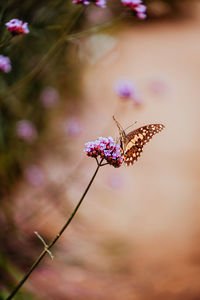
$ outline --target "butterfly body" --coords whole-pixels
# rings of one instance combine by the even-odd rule
[[[129,164],[133,164],[140,156],[143,150],[143,146],[150,141],[151,138],[157,133],[158,133],[163,130],[165,126],[162,124],[151,124],[143,126],[126,134],[119,123],[115,120],[114,116],[113,118],[116,123],[119,130],[120,139],[120,143],[122,155],[124,159],[124,161],[129,167]]]

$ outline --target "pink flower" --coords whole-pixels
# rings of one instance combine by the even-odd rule
[[[111,137],[106,138],[102,137],[99,137],[96,141],[92,142],[86,142],[84,151],[88,156],[96,158],[99,157],[106,160],[108,164],[112,165],[117,168],[120,167],[123,162],[123,158],[121,155],[121,150],[119,144],[115,144],[113,138]]]
[[[52,108],[56,105],[59,100],[59,94],[57,90],[52,87],[46,87],[42,92],[40,96],[40,100],[42,103],[44,107],[48,108]]]
[[[130,100],[132,100],[134,104],[139,105],[142,103],[141,98],[138,93],[135,85],[133,82],[126,80],[121,80],[117,82],[115,86],[115,91],[118,96],[123,99]]]
[[[117,82],[115,86],[115,90],[117,94],[120,98],[129,99],[127,98],[132,98],[135,93],[135,86],[131,81],[125,80],[121,80]]]
[[[28,182],[30,184],[34,186],[38,186],[44,183],[44,175],[41,169],[35,165],[31,165],[25,169],[24,174],[25,178]]]
[[[20,120],[22,121],[18,121],[16,126],[16,130],[18,137],[25,141],[30,142],[34,141],[35,140],[37,136],[37,132],[33,124],[28,120]]]
[[[11,20],[5,24],[7,28],[12,34],[16,35],[23,34],[28,34],[29,32],[28,25],[29,24],[18,19],[13,19]]]
[[[73,4],[81,4],[88,5],[91,3],[89,1],[85,0],[73,0]]]
[[[121,2],[125,5],[123,6],[129,7],[135,12],[137,17],[140,19],[145,19],[146,17],[146,6],[142,4],[142,0],[121,0]]]
[[[98,6],[102,8],[106,8],[106,0],[97,0],[93,2]]]
[[[75,119],[72,119],[68,120],[68,121],[64,123],[64,129],[67,135],[69,135],[71,137],[76,137],[80,135],[82,131],[81,125],[79,121]]]
[[[146,17],[147,17],[145,13],[137,13],[137,17],[140,19],[146,19]]]
[[[105,8],[106,6],[106,0],[89,0],[91,1],[85,0],[73,0],[74,5],[75,4],[79,4],[88,5],[91,3],[93,3],[97,6],[102,7],[100,8]]]
[[[132,7],[133,5],[137,5],[142,3],[142,0],[121,0],[121,1],[125,6],[129,6]]]
[[[169,87],[168,87],[166,82],[162,79],[158,79],[160,78],[156,79],[152,79],[149,83],[149,87],[151,91],[155,94],[160,95],[164,94],[168,91]]]
[[[1,55],[0,56],[0,71],[7,73],[11,71],[11,66],[9,57],[8,57]]]

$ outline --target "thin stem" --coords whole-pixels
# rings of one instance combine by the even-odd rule
[[[35,77],[42,69],[49,60],[64,42],[69,42],[79,38],[84,37],[92,33],[96,33],[105,29],[117,23],[123,19],[125,14],[121,14],[119,17],[113,20],[107,22],[102,25],[95,26],[87,30],[82,31],[80,32],[67,35],[73,25],[76,21],[76,19],[74,16],[73,20],[73,24],[71,24],[70,28],[61,37],[54,45],[49,51],[40,61],[36,67],[27,75],[12,85],[5,94],[4,96],[9,96],[11,92],[12,93],[17,90],[22,86],[27,83]],[[84,10],[80,10],[80,16],[79,14],[76,16],[80,17]]]
[[[6,37],[2,42],[1,40],[0,47],[1,48],[2,48],[8,45],[8,44],[12,38],[12,37],[11,33],[10,35]]]
[[[48,246],[47,245],[33,264],[29,270],[15,288],[12,292],[6,299],[7,300],[9,300],[13,298],[21,287],[31,274],[49,250],[56,242],[60,237],[67,227],[68,227],[79,208],[87,193],[95,178],[98,171],[101,166],[103,159],[97,165],[97,167],[89,183],[79,201],[77,205],[69,218],[57,235],[50,243]]]
[[[83,8],[78,11],[75,12],[75,16],[72,16],[71,22],[69,26],[68,22],[64,29],[64,33],[61,36],[57,41],[47,53],[48,54],[44,55],[36,67],[27,75],[23,78],[18,81],[11,86],[5,94],[4,96],[7,96],[15,91],[28,82],[38,74],[47,63],[50,59],[64,43],[66,38],[66,35],[70,32],[74,25],[83,13],[85,11],[84,8]]]
[[[112,25],[112,26],[123,20],[123,19],[125,16],[126,15],[122,14],[120,16],[105,23],[104,24],[95,26],[83,31],[71,34],[66,37],[66,41],[72,41],[79,38],[84,37],[91,34],[92,33],[99,33],[97,32],[102,31],[108,28]]]

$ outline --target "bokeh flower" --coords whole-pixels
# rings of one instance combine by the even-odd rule
[[[109,175],[107,179],[107,182],[108,186],[114,190],[121,190],[119,189],[123,188],[124,184],[123,177],[122,178],[121,174],[118,174],[114,173],[110,175]]]
[[[89,5],[90,3],[90,1],[84,0],[73,0],[73,4],[80,4]]]
[[[120,80],[116,82],[115,87],[115,91],[118,96],[123,99],[128,100],[132,100],[134,104],[140,105],[142,101],[141,102],[141,98],[139,95],[137,91],[136,85],[132,82],[128,80]]]
[[[146,7],[142,2],[142,0],[121,0],[121,2],[122,2],[124,6],[131,8],[136,14],[136,16],[140,19],[145,19],[146,17]]]
[[[27,167],[24,172],[24,176],[28,183],[32,185],[33,186],[39,186],[44,183],[44,176],[43,171],[37,166],[35,165],[31,165]]]
[[[37,136],[37,132],[35,126],[28,120],[20,120],[22,121],[18,121],[16,125],[16,132],[19,138],[25,141],[30,142],[34,141],[35,140]]]
[[[48,108],[52,108],[55,107],[59,100],[59,94],[57,90],[55,88],[51,87],[46,87],[42,92],[40,95],[40,100],[44,107]]]
[[[128,99],[128,98],[132,98],[134,96],[135,92],[135,86],[131,81],[125,80],[122,80],[118,81],[115,85],[115,91],[117,95],[121,98]]]
[[[149,84],[149,88],[151,91],[153,93],[157,95],[162,95],[166,93],[169,89],[168,85],[167,84],[164,79],[159,79],[161,78],[155,79],[157,78],[150,80]]]
[[[106,6],[106,0],[95,0],[97,1],[93,1],[96,5],[102,8],[105,8]]]
[[[85,0],[73,0],[74,5],[75,4],[79,4],[88,5],[91,3],[93,3],[97,6],[102,7],[100,8],[105,8],[106,6],[106,0],[89,0],[91,1]]]
[[[121,152],[119,144],[115,144],[115,143],[112,137],[104,138],[105,137],[100,137],[96,140],[91,142],[86,142],[84,151],[88,156],[96,158],[101,157],[99,158],[104,159],[106,160],[108,164],[112,165],[117,168],[118,167],[120,167],[123,162],[123,157],[121,156]]]
[[[0,71],[7,73],[11,71],[11,66],[9,57],[8,57],[1,55],[0,56]]]
[[[11,20],[5,24],[8,30],[9,31],[14,35],[24,34],[28,34],[29,33],[28,24],[27,22],[24,22],[18,19],[13,19]]]
[[[80,135],[82,131],[82,127],[80,121],[74,118],[73,118],[69,120],[64,123],[64,130],[67,135],[71,137],[76,137]]]

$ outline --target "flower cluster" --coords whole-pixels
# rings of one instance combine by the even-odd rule
[[[106,6],[106,0],[88,0],[90,1],[86,0],[73,0],[74,5],[75,4],[79,4],[88,5],[91,3],[93,3],[97,6],[102,7],[100,8],[105,8]]]
[[[129,7],[135,12],[137,17],[140,19],[145,19],[146,17],[146,7],[143,3],[142,5],[142,0],[121,0],[121,1],[125,6]]]
[[[0,56],[0,71],[7,73],[10,72],[11,68],[10,60],[9,57],[8,57],[1,55]]]
[[[24,24],[21,20],[17,19],[13,19],[11,20],[4,25],[8,28],[7,29],[12,33],[12,35],[26,34],[29,33],[28,24],[29,23],[24,22]],[[0,71],[7,73],[11,71],[11,66],[9,57],[8,57],[1,55],[0,56]]]
[[[14,35],[24,34],[28,34],[29,33],[28,24],[29,23],[24,22],[24,24],[21,20],[17,19],[13,19],[11,20],[5,24],[8,30]]]
[[[112,165],[117,168],[118,167],[120,167],[123,162],[123,159],[121,155],[120,147],[117,143],[116,145],[112,137],[105,138],[103,137],[99,137],[96,141],[92,142],[87,142],[85,145],[84,153],[85,152],[86,152],[88,156],[96,158],[100,156],[101,159],[105,159],[106,160],[108,164]]]

